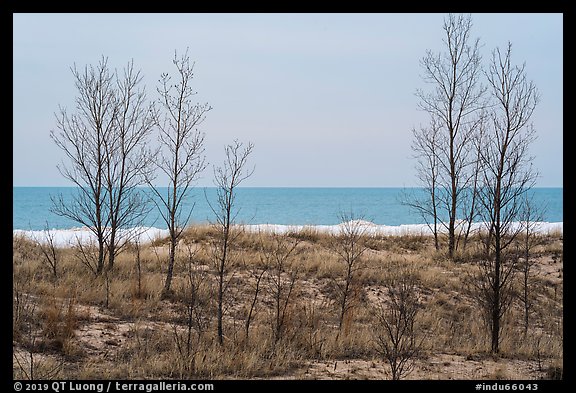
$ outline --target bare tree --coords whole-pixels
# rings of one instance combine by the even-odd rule
[[[177,243],[192,214],[193,206],[187,214],[183,210],[185,200],[192,190],[200,174],[206,167],[204,152],[204,135],[196,128],[205,120],[205,114],[212,108],[207,104],[192,103],[192,98],[196,94],[191,87],[194,64],[191,64],[187,52],[178,59],[176,52],[173,61],[178,71],[176,84],[167,73],[162,74],[157,90],[160,96],[157,107],[153,112],[154,122],[159,131],[158,140],[161,147],[160,151],[155,154],[155,166],[168,180],[168,186],[165,193],[153,184],[153,178],[149,175],[146,180],[153,192],[154,196],[153,200],[168,228],[170,240],[169,258],[166,279],[162,293],[163,297],[169,295],[171,288]]]
[[[252,285],[253,293],[248,310],[246,317],[245,324],[245,344],[247,345],[249,341],[249,332],[252,321],[256,314],[258,301],[259,296],[261,292],[264,275],[265,275],[269,268],[266,260],[264,259],[263,263],[255,266],[250,270],[250,274],[254,282]],[[265,235],[259,232],[260,246],[262,249],[264,243],[263,239]]]
[[[151,155],[146,146],[148,139],[153,127],[153,120],[150,114],[150,108],[146,103],[146,96],[144,88],[138,88],[142,80],[141,72],[134,69],[132,60],[124,70],[122,77],[116,76],[116,95],[115,99],[116,111],[114,125],[110,130],[108,137],[103,140],[105,163],[104,183],[106,188],[109,223],[109,231],[107,239],[108,253],[108,270],[113,268],[116,255],[121,251],[130,238],[139,235],[135,230],[124,231],[123,238],[119,239],[119,229],[133,228],[139,226],[149,211],[147,200],[137,187],[145,183],[144,179],[152,169]]]
[[[13,276],[13,338],[14,342],[13,357],[13,375],[15,379],[46,380],[57,379],[64,366],[64,360],[42,354],[43,350],[43,342],[48,334],[53,334],[59,329],[48,325],[43,321],[42,310],[38,309],[40,300],[44,299],[46,304],[57,307],[53,299],[31,295],[30,279],[22,282]],[[57,333],[64,339],[70,338],[71,332],[68,328],[72,325],[73,307],[74,303],[72,299],[67,304],[68,315],[61,315],[65,326]]]
[[[245,180],[253,174],[254,168],[246,169],[248,158],[253,149],[253,144],[249,143],[245,148],[242,142],[235,140],[233,144],[225,146],[225,158],[223,166],[214,168],[214,181],[216,188],[216,203],[208,202],[216,220],[214,224],[218,231],[218,235],[213,244],[213,259],[215,263],[218,284],[217,295],[217,331],[219,343],[223,345],[223,306],[228,274],[231,263],[230,248],[240,233],[233,228],[238,212],[236,205],[236,197],[237,187]]]
[[[200,250],[190,243],[186,243],[186,278],[184,282],[183,300],[185,321],[185,328],[183,332],[176,323],[173,327],[174,340],[181,364],[181,377],[189,376],[193,371],[195,357],[199,351],[199,345],[206,323],[204,305],[201,298],[201,294],[203,286],[207,279],[205,270],[199,269],[195,263],[196,255]],[[197,332],[197,337],[195,342],[193,342],[193,332],[195,328]]]
[[[415,358],[419,355],[422,344],[424,338],[419,338],[415,326],[419,310],[421,306],[418,297],[418,279],[416,273],[408,268],[397,267],[393,272],[386,285],[387,297],[376,309],[379,325],[374,332],[377,346],[376,350],[389,364],[393,380],[399,380],[413,370]]]
[[[347,213],[341,212],[339,216],[341,221],[340,230],[333,238],[333,247],[334,251],[339,257],[339,261],[343,263],[345,267],[344,279],[342,283],[335,281],[340,295],[339,307],[340,311],[339,316],[339,325],[338,338],[341,333],[345,317],[352,308],[355,300],[356,280],[357,272],[363,267],[361,259],[363,254],[368,248],[365,242],[365,239],[368,228],[363,220],[363,216],[357,217],[352,213]]]
[[[245,323],[245,343],[248,344],[249,338],[249,333],[251,324],[256,313],[257,308],[256,308],[260,292],[261,292],[261,285],[263,277],[267,270],[264,266],[259,270],[255,270],[251,272],[252,275],[255,281],[253,287],[254,292],[252,297],[246,318]]]
[[[269,244],[261,244],[261,261],[267,268],[268,273],[267,280],[267,291],[273,300],[273,310],[271,327],[275,343],[279,342],[284,332],[286,324],[286,318],[290,303],[293,299],[295,286],[298,280],[298,269],[295,269],[290,266],[290,259],[300,242],[299,238],[291,238],[281,234],[273,233]]]
[[[486,253],[483,259],[479,261],[477,270],[471,273],[467,280],[466,287],[471,290],[470,294],[478,305],[487,328],[491,335],[492,352],[497,353],[501,338],[502,322],[510,308],[515,297],[514,279],[517,268],[518,257],[516,253],[502,253],[497,264],[495,259]]]
[[[58,269],[60,258],[60,251],[57,247],[55,243],[55,233],[50,230],[48,222],[46,221],[44,233],[45,233],[45,241],[37,238],[33,240],[37,246],[38,246],[43,257],[42,261],[45,265],[50,271],[55,282],[58,278]]]
[[[526,195],[522,210],[520,214],[521,217],[522,233],[516,246],[519,257],[518,268],[522,276],[522,289],[520,293],[519,298],[524,310],[524,335],[527,335],[529,327],[530,316],[533,306],[533,296],[531,292],[532,282],[531,269],[537,263],[537,259],[533,258],[533,249],[543,241],[536,232],[538,222],[542,220],[543,214],[543,208],[539,208],[532,199]]]
[[[77,187],[77,191],[68,202],[62,194],[51,197],[53,203],[52,210],[55,214],[66,217],[88,228],[96,237],[98,252],[95,270],[97,274],[102,273],[105,261],[106,231],[109,220],[106,209],[106,198],[105,175],[106,155],[103,142],[108,139],[114,125],[117,110],[114,87],[114,75],[109,71],[106,58],[102,58],[97,67],[86,66],[81,73],[74,64],[72,71],[78,93],[76,100],[76,113],[70,114],[62,107],[56,117],[58,132],[52,130],[50,135],[58,147],[63,150],[70,161],[70,166],[58,165],[59,172]]]
[[[481,69],[481,61],[478,39],[471,43],[470,35],[472,24],[471,17],[457,16],[450,14],[444,22],[445,40],[446,52],[438,55],[428,51],[421,63],[424,71],[424,81],[433,85],[433,90],[427,93],[421,90],[416,93],[420,99],[419,107],[430,115],[433,125],[440,127],[441,132],[434,137],[435,143],[429,147],[416,143],[417,148],[424,148],[435,158],[432,165],[437,166],[438,171],[435,175],[434,200],[442,205],[442,215],[447,214],[448,222],[443,222],[448,232],[448,254],[452,258],[457,245],[456,231],[458,212],[462,200],[467,195],[464,191],[469,187],[470,171],[474,158],[469,156],[471,142],[478,125],[478,115],[485,105],[484,98],[485,89],[480,85]],[[433,147],[434,151],[429,150]]]
[[[511,43],[503,54],[498,48],[493,53],[491,65],[487,77],[495,104],[491,113],[491,130],[481,153],[481,184],[478,195],[482,206],[482,214],[487,227],[484,239],[486,250],[485,272],[484,276],[489,292],[488,301],[491,337],[491,349],[494,354],[499,352],[501,321],[507,302],[506,290],[514,270],[511,265],[514,261],[507,249],[521,233],[521,227],[513,224],[521,219],[521,211],[526,193],[534,186],[537,175],[532,166],[533,159],[528,154],[528,149],[535,136],[535,130],[529,122],[539,98],[537,90],[533,82],[527,80],[524,66],[513,66],[511,62]]]
[[[40,344],[36,341],[43,336],[35,327],[37,316],[35,301],[29,302],[30,295],[27,293],[25,303],[32,303],[20,311],[20,322],[25,328],[26,335],[20,337],[22,344],[23,350],[19,351],[13,351],[14,366],[17,365],[21,376],[15,376],[16,379],[39,380],[46,380],[57,379],[64,365],[64,361],[60,360],[56,361],[52,361],[44,356],[36,356]]]
[[[113,267],[115,258],[124,244],[118,244],[118,229],[138,225],[147,212],[146,204],[136,187],[143,184],[143,173],[148,170],[150,161],[145,146],[152,124],[148,109],[145,103],[144,89],[139,88],[142,79],[139,71],[134,71],[133,62],[129,63],[122,77],[109,70],[107,61],[104,57],[96,67],[86,67],[82,73],[73,66],[72,70],[79,95],[76,99],[76,113],[70,115],[62,107],[56,121],[59,132],[51,131],[51,137],[64,152],[71,162],[69,166],[58,166],[59,171],[78,188],[71,201],[66,201],[62,195],[52,197],[53,205],[52,209],[56,214],[67,217],[87,227],[95,235],[98,249],[95,271],[97,275],[103,272],[106,255],[108,259],[108,269]],[[87,248],[79,248],[83,253]]]

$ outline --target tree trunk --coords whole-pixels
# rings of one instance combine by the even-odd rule
[[[100,239],[99,240],[98,258],[97,265],[97,269],[96,271],[97,275],[103,274],[102,273],[104,269],[105,249],[104,241]]]
[[[217,322],[217,331],[219,344],[223,346],[223,279],[224,281],[223,273],[222,269],[219,274],[218,293],[218,299]]]
[[[450,166],[451,188],[451,201],[449,223],[449,241],[448,250],[449,258],[453,260],[456,245],[455,242],[455,221],[456,217],[457,197],[456,174],[455,166],[454,149],[454,131],[451,124],[450,127]],[[450,108],[452,105],[450,101]]]
[[[108,270],[110,271],[113,269],[115,261],[116,247],[116,232],[113,224],[111,231],[108,249]]]
[[[224,280],[224,276],[227,258],[227,253],[229,236],[230,218],[230,209],[228,209],[225,224],[223,239],[223,244],[222,257],[218,273],[219,274],[218,293],[217,327],[218,340],[220,345],[223,345],[223,302]],[[228,201],[228,207],[230,204]]]
[[[434,228],[433,232],[435,249],[437,251],[439,250],[438,229],[438,216],[436,204],[435,182],[433,182],[433,186],[431,195],[432,197],[433,214]]]
[[[491,349],[492,353],[499,353],[500,313],[501,304],[500,293],[501,279],[500,274],[501,258],[500,229],[497,223],[497,227],[495,233],[495,254],[493,291],[492,320],[492,334]]]
[[[529,322],[529,305],[530,307],[528,296],[529,296],[528,289],[528,275],[529,273],[527,267],[524,273],[524,300],[523,298],[524,304],[524,335],[526,336],[528,332]]]
[[[175,260],[176,239],[173,232],[171,235],[170,247],[169,256],[169,261],[166,278],[164,287],[162,293],[161,297],[166,298],[170,294],[171,288],[171,284],[173,275],[173,271]]]
[[[344,289],[343,297],[341,305],[340,319],[339,321],[338,336],[340,335],[342,328],[344,320],[348,298],[349,288],[350,290],[351,277],[352,273],[351,270],[351,266],[349,263],[348,268],[348,269],[345,288]]]

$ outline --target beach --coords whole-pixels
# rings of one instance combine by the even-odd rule
[[[97,241],[93,231],[85,227],[83,228],[39,230],[23,230],[19,229],[13,230],[13,236],[23,236],[31,240],[47,243],[51,236],[54,245],[58,247],[70,247],[79,243],[86,244]],[[368,236],[404,236],[408,235],[429,236],[433,234],[431,227],[425,224],[385,225],[378,225],[368,221],[363,220],[347,223],[350,225],[356,226],[360,232]],[[235,225],[238,229],[253,233],[263,232],[268,233],[284,234],[304,232],[338,235],[343,229],[344,223],[336,225],[291,225],[269,224],[241,224]],[[132,242],[137,241],[142,244],[156,241],[169,236],[169,230],[155,227],[136,227],[128,229],[120,229],[118,233],[118,239],[128,239]],[[534,232],[542,235],[563,234],[563,222],[536,222],[531,224]],[[480,231],[487,226],[483,223],[473,223],[470,229],[472,233]],[[458,222],[456,227],[458,233],[466,229],[465,222]],[[438,224],[438,233],[447,233],[446,225]],[[510,230],[517,230],[521,228],[522,223],[516,222],[511,225]],[[200,224],[201,228],[207,224]]]

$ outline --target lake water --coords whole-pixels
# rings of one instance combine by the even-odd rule
[[[239,211],[236,222],[247,224],[318,225],[334,225],[341,222],[339,216],[340,212],[353,212],[357,219],[360,215],[366,220],[381,225],[423,224],[422,218],[407,206],[401,203],[403,188],[238,188],[237,207]],[[56,215],[49,210],[52,204],[50,197],[62,194],[64,198],[70,198],[77,189],[69,187],[13,187],[13,229],[32,230],[43,230],[47,221],[50,228],[63,229],[79,227],[78,223]],[[207,201],[214,204],[216,193],[214,188],[195,188],[184,202],[183,211],[187,213],[194,204],[190,223],[204,223],[213,221],[213,214]],[[542,221],[553,222],[563,222],[563,188],[533,188],[534,198],[537,205],[546,207]],[[142,225],[153,227],[166,228],[157,211],[153,210]],[[424,193],[423,189],[407,189],[411,192]]]

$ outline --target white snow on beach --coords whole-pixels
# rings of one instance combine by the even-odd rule
[[[75,245],[79,241],[83,244],[87,244],[96,240],[95,235],[87,228],[76,228],[74,229],[53,229],[49,231],[43,230],[13,230],[13,236],[23,236],[44,243],[48,242],[48,232],[53,237],[54,245],[58,247],[69,247]],[[425,236],[432,235],[432,231],[427,224],[411,224],[392,226],[375,224],[368,221],[355,221],[347,224],[359,227],[366,235],[375,236],[393,236],[416,235]],[[335,225],[288,225],[266,224],[238,225],[247,231],[256,233],[261,232],[282,234],[306,231],[322,233],[337,234],[341,233],[345,223]],[[119,238],[137,239],[142,243],[148,243],[168,236],[168,230],[152,227],[137,227],[126,230],[120,230]],[[534,222],[534,230],[538,233],[543,235],[563,233],[563,222]],[[485,228],[484,223],[473,223],[470,230],[477,231]],[[460,222],[457,228],[464,231],[464,223]],[[445,227],[440,225],[439,232],[446,232]],[[513,227],[517,228],[521,223],[513,223]]]
[[[363,232],[368,235],[391,236],[416,235],[428,236],[433,234],[432,230],[427,224],[407,224],[394,226],[384,225],[380,225],[367,221],[355,221],[351,223]],[[341,233],[344,227],[344,223],[336,225],[283,225],[269,224],[245,225],[242,227],[251,232],[267,232],[281,234],[306,231],[335,234]],[[533,222],[533,227],[534,231],[544,235],[558,233],[563,234],[563,222],[557,222],[553,223],[545,222]],[[486,225],[483,223],[473,223],[471,227],[471,231],[476,231],[485,229]],[[438,232],[443,233],[447,233],[446,226],[438,225]],[[516,222],[511,224],[511,229],[518,229],[522,223]],[[457,223],[457,230],[464,231],[464,222]]]
[[[48,231],[44,230],[13,230],[13,236],[22,236],[43,243],[48,243],[48,235],[53,236],[53,242],[56,247],[69,247],[78,243],[87,244],[95,242],[96,238],[95,234],[88,228],[76,228],[72,229],[52,229]],[[122,241],[127,238],[133,240],[139,240],[140,243],[148,243],[161,238],[168,236],[168,230],[151,227],[135,227],[129,229],[119,230],[118,239]]]

